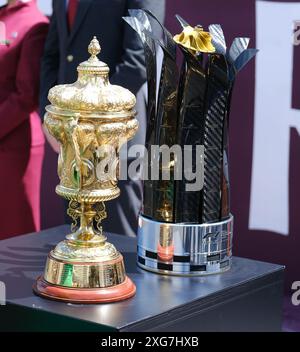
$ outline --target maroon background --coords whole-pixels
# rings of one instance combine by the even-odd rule
[[[230,164],[232,211],[235,217],[234,242],[234,254],[237,255],[286,265],[286,289],[289,290],[292,281],[300,280],[300,265],[299,260],[300,238],[300,187],[299,183],[300,175],[300,138],[295,130],[291,130],[290,177],[290,236],[283,236],[275,233],[264,231],[250,231],[248,228],[250,193],[254,108],[255,59],[239,73],[236,83],[233,96],[230,120]],[[207,1],[195,0],[167,0],[167,15],[165,25],[173,35],[181,30],[174,16],[177,12],[192,25],[201,24],[207,26],[212,23],[221,23],[229,46],[233,38],[239,36],[246,36],[251,38],[250,47],[255,47],[255,0],[249,0],[211,0]],[[42,223],[45,228],[57,225],[63,222],[64,216],[62,202],[55,194],[54,189],[58,181],[56,174],[56,156],[48,148],[45,160],[42,193]],[[300,107],[300,94],[297,79],[300,69],[300,62],[295,60],[294,65],[294,87],[293,104],[296,109]],[[299,57],[300,46],[295,53],[294,58]],[[279,29],[275,21],[274,34]],[[278,55],[284,55],[279,51]],[[275,222],[281,219],[274,219]]]

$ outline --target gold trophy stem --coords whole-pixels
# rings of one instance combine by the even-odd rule
[[[78,229],[74,232],[66,236],[68,240],[74,241],[78,244],[85,245],[99,243],[103,243],[106,241],[106,237],[102,234],[102,230],[101,221],[107,217],[105,206],[104,202],[95,203],[95,204],[83,202],[80,204],[76,202],[75,203],[76,208],[74,208],[74,201],[71,200],[69,204],[68,213],[73,219],[72,229],[75,229],[77,225],[77,219],[80,218],[80,225]],[[95,221],[97,230],[95,230],[94,223]]]

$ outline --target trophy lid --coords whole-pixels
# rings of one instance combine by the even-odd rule
[[[52,105],[47,107],[48,111],[53,109],[57,110],[72,111],[97,114],[132,112],[136,102],[135,96],[128,90],[120,86],[110,84],[108,75],[109,73],[109,67],[103,62],[99,60],[97,56],[101,50],[100,44],[95,36],[88,46],[88,51],[91,56],[87,61],[81,63],[77,68],[78,74],[78,78],[76,82],[72,84],[58,85],[49,90],[48,98]]]

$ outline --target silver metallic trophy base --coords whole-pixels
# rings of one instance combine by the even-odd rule
[[[175,224],[171,223],[157,222],[140,215],[139,217],[137,262],[138,266],[146,270],[162,274],[192,276],[214,274],[223,272],[229,270],[231,266],[232,250],[233,224],[233,217],[232,215],[227,219],[220,222],[201,224],[187,224],[181,223]]]

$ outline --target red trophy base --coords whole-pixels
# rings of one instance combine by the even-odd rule
[[[33,287],[34,292],[38,295],[50,299],[74,303],[94,304],[95,303],[106,303],[115,302],[127,299],[133,296],[136,292],[136,288],[134,284],[131,279],[126,276],[125,281],[121,284],[105,288],[95,288],[91,289],[81,288],[69,288],[61,286],[54,285],[49,283],[41,276],[37,280]]]

